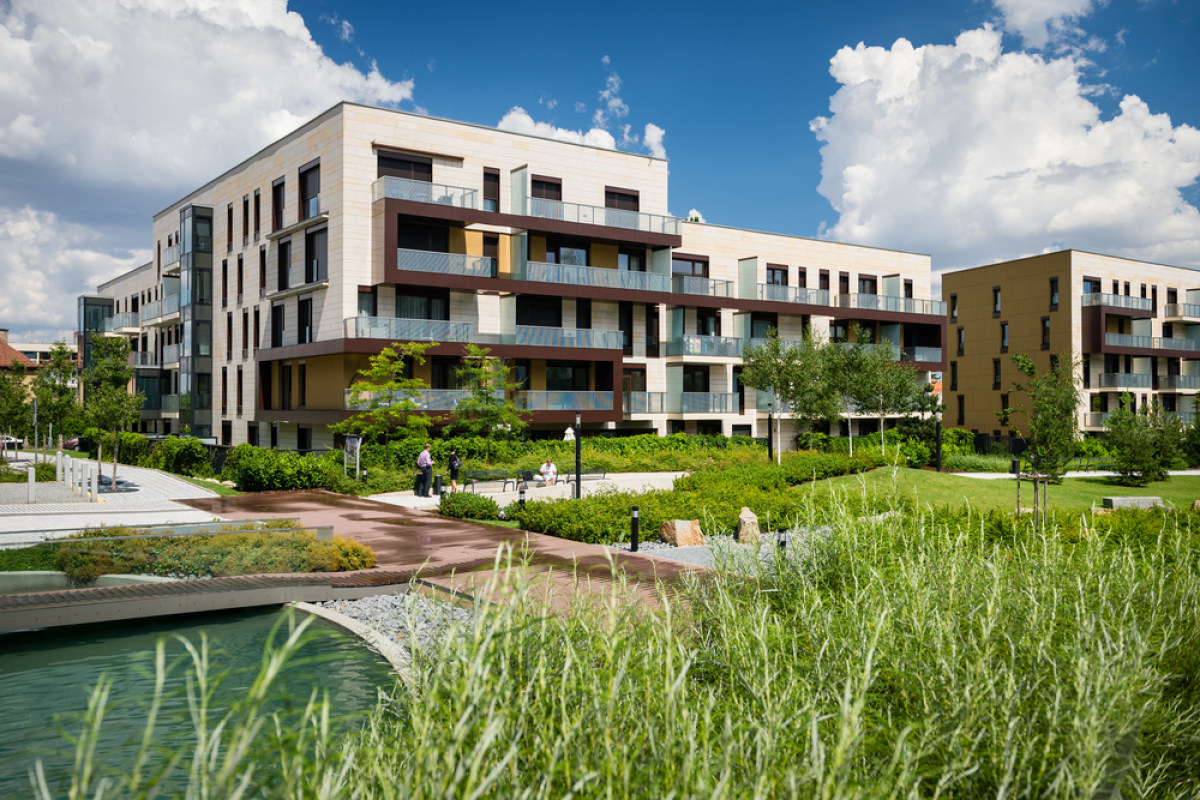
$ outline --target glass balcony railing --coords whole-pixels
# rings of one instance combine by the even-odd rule
[[[140,310],[141,320],[142,324],[148,324],[162,316],[161,315],[162,300],[156,300],[147,302],[143,304]]]
[[[663,414],[668,413],[668,394],[664,392],[625,392],[623,402],[623,410],[626,415],[635,414]]]
[[[671,292],[670,276],[664,274],[621,270],[538,262],[527,262],[524,280],[528,281],[636,291]]]
[[[164,415],[169,414],[178,414],[180,409],[180,399],[179,395],[161,395],[161,410]]]
[[[111,317],[104,320],[104,332],[111,332],[126,329],[138,329],[140,322],[139,312],[124,312],[115,314]]]
[[[666,348],[666,356],[698,356],[740,358],[743,352],[743,339],[717,336],[687,335],[668,342]]]
[[[169,269],[180,261],[181,247],[179,244],[175,244],[165,250],[163,256],[163,265],[164,269]]]
[[[1105,306],[1142,311],[1153,311],[1153,303],[1151,299],[1104,293],[1094,293],[1081,295],[1081,305],[1085,307],[1092,306]]]
[[[830,294],[828,290],[820,290],[769,284],[757,284],[758,300],[777,302],[794,303],[821,306],[830,306]]]
[[[1158,378],[1159,386],[1158,388],[1163,391],[1200,390],[1200,376],[1190,375],[1163,375]]]
[[[1152,376],[1148,373],[1144,374],[1138,373],[1104,373],[1099,376],[1098,384],[1099,388],[1150,388],[1152,383]]]
[[[1171,319],[1200,319],[1200,305],[1183,303],[1165,304],[1163,311],[1164,317]]]
[[[392,199],[434,204],[469,209],[478,209],[478,193],[475,189],[386,176],[375,181],[373,185],[373,200]]]
[[[621,331],[611,330],[577,329],[527,326],[517,326],[512,344],[545,347],[563,347],[597,349],[621,349],[624,345],[624,337]]]
[[[739,395],[735,393],[684,392],[678,395],[678,408],[673,410],[683,414],[712,413],[720,414],[731,413],[739,413],[740,409]]]
[[[931,347],[905,347],[900,349],[899,356],[899,360],[903,362],[924,363],[942,362],[942,349]]]
[[[180,359],[180,344],[164,345],[162,357],[162,364],[165,366],[169,364],[177,364]]]
[[[766,344],[770,339],[757,337],[749,339],[749,346],[760,347]],[[796,347],[803,344],[803,340],[785,339],[781,339],[781,344],[785,347]]]
[[[672,275],[672,291],[676,293],[728,298],[735,297],[732,281],[710,279],[701,277],[682,275]]]
[[[1169,412],[1176,416],[1183,425],[1192,425],[1196,424],[1197,416],[1195,412],[1178,411],[1174,412]]]
[[[448,253],[441,253],[400,248],[397,252],[397,269],[401,270],[484,278],[497,278],[497,268],[495,260],[490,258]]]
[[[137,351],[129,353],[128,365],[134,367],[140,367],[144,368],[157,366],[157,354],[151,351]]]
[[[653,233],[680,235],[681,224],[679,219],[669,216],[592,206],[531,197],[529,201],[529,216],[546,219],[583,224],[599,225]]]
[[[165,318],[180,312],[180,294],[173,295],[168,295],[163,297],[161,303],[161,317]]]
[[[382,394],[370,393],[359,394],[356,400],[356,391],[353,387],[344,389],[344,410],[368,410],[376,399],[382,400],[376,407],[385,407],[401,402],[411,402],[416,410],[439,411],[453,410],[462,399],[470,394],[469,390],[459,389],[423,389],[415,396],[406,394],[396,393],[390,396]],[[495,392],[494,396],[501,397],[503,392]]]
[[[857,293],[852,293],[837,296],[837,307],[845,309],[854,309],[913,314],[945,316],[947,312],[946,302],[892,296]]]
[[[1179,351],[1200,351],[1200,343],[1189,339],[1156,337],[1110,333],[1105,333],[1105,346],[1145,349],[1155,349]]]
[[[611,411],[613,407],[613,393],[597,391],[520,391],[515,393],[514,402],[517,408],[530,411]]]
[[[1105,423],[1110,415],[1106,412],[1102,413],[1094,412],[1084,414],[1083,427],[1090,428],[1103,428]]]
[[[362,316],[343,319],[344,334],[347,339],[378,339],[396,341],[463,342],[473,341],[476,328],[475,324],[461,322],[370,317]]]

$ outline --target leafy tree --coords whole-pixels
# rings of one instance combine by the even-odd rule
[[[26,380],[26,367],[14,358],[7,369],[0,369],[0,430],[6,435],[15,436],[24,431],[29,424],[31,409],[29,402],[29,390]]]
[[[76,355],[69,350],[64,342],[60,341],[53,345],[48,362],[40,366],[35,376],[33,391],[38,401],[39,424],[53,425],[53,429],[62,434],[79,427],[81,411],[76,390],[70,386],[76,367]]]
[[[93,342],[92,363],[84,373],[84,411],[91,424],[101,431],[112,431],[114,444],[112,486],[116,486],[116,471],[119,457],[120,429],[137,421],[145,399],[142,393],[130,393],[129,387],[136,370],[128,364],[130,349],[128,341],[117,337],[97,337]],[[102,463],[102,446],[98,442],[97,463]]]
[[[455,371],[458,384],[466,393],[458,402],[451,415],[450,427],[452,431],[485,438],[512,437],[519,435],[528,424],[529,412],[517,408],[514,402],[508,399],[508,394],[521,388],[520,384],[510,381],[512,369],[499,359],[489,356],[490,350],[468,342],[462,365]]]
[[[1120,482],[1134,486],[1144,486],[1153,481],[1167,480],[1167,472],[1182,459],[1181,445],[1184,439],[1183,425],[1175,414],[1164,412],[1157,400],[1135,412],[1129,410],[1134,400],[1127,394],[1121,397],[1121,407],[1111,413],[1105,424],[1108,431],[1108,442],[1115,451],[1113,458],[1113,469],[1120,477]]]
[[[742,385],[771,395],[774,408],[779,412],[783,410],[783,398],[791,393],[793,384],[798,381],[800,355],[796,348],[783,342],[775,328],[769,328],[764,343],[746,348],[743,357],[744,366],[739,378]],[[775,420],[776,430],[768,431],[768,435],[777,441],[775,450],[779,452],[777,434],[781,412],[777,414]]]
[[[838,402],[830,389],[831,371],[829,363],[831,345],[808,330],[800,342],[790,345],[780,339],[776,330],[771,328],[763,344],[747,348],[743,356],[744,367],[740,378],[744,386],[771,394],[774,406],[779,411],[778,420],[786,409],[797,424],[807,429],[811,448],[814,428],[817,424],[833,422],[838,416]]]
[[[840,352],[841,367],[838,371],[840,394],[862,414],[876,416],[879,420],[882,450],[886,455],[886,438],[883,434],[885,417],[911,412],[917,404],[920,397],[920,387],[916,380],[916,372],[912,365],[896,361],[896,350],[887,343],[844,348]]]
[[[1014,382],[1010,393],[1025,393],[1029,402],[1028,410],[1023,404],[1014,404],[996,413],[1001,425],[1017,430],[1012,424],[1012,415],[1019,413],[1026,414],[1030,444],[1026,454],[1036,472],[1047,475],[1052,482],[1060,484],[1067,465],[1073,457],[1078,424],[1077,413],[1081,391],[1076,381],[1076,373],[1079,363],[1074,353],[1069,351],[1053,359],[1050,371],[1040,373],[1032,358],[1024,354],[1013,354],[1012,360],[1017,369],[1025,378],[1025,382]]]
[[[369,366],[362,374],[362,379],[351,386],[351,405],[364,407],[344,422],[329,427],[333,432],[358,434],[369,440],[386,442],[387,462],[391,466],[391,442],[393,438],[426,437],[433,420],[421,410],[422,392],[429,388],[426,382],[411,376],[412,365],[425,363],[425,352],[439,343],[408,343],[400,345],[392,345],[370,358]]]
[[[937,449],[938,427],[939,421],[946,407],[939,396],[934,393],[933,385],[926,383],[917,395],[908,415],[901,419],[896,428],[897,432],[905,439],[920,441],[933,453]],[[968,452],[974,453],[973,445]],[[948,446],[952,449],[954,446],[951,442]],[[950,437],[953,443],[954,438]]]

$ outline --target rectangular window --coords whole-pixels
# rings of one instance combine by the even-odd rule
[[[222,263],[221,288],[221,294],[222,308],[228,305],[228,288],[229,284],[228,265],[228,260],[223,258]]]
[[[647,357],[658,357],[659,353],[659,307],[654,304],[645,304],[645,344]]]
[[[994,317],[1001,313],[1001,287],[994,287],[992,291],[993,297],[993,313]]]
[[[1008,393],[1002,393],[1000,396],[1000,406],[1002,411],[1008,409],[1009,405],[1009,397]]]
[[[253,311],[253,346],[256,350],[260,348],[260,333],[261,329],[260,320],[260,309],[256,306]]]
[[[796,286],[800,288],[807,288],[806,269],[803,267],[797,267],[796,272],[796,277],[797,279]]]
[[[374,287],[366,288],[360,286],[358,296],[358,308],[357,312],[359,317],[377,317],[377,295]]]
[[[484,168],[483,181],[483,211],[498,212],[500,208],[500,177],[499,170],[491,168]]]
[[[429,289],[423,290],[412,287],[401,287],[397,289],[395,312],[395,318],[402,319],[434,320],[449,321],[449,295],[448,290]],[[521,297],[527,297],[523,295],[518,297],[517,325],[538,325],[538,322],[523,321],[522,304]],[[561,327],[561,317],[555,325],[544,325],[548,327]],[[556,302],[562,302],[557,298],[552,298]]]
[[[243,345],[243,352],[250,348],[249,325],[249,313],[247,309],[243,309],[242,316],[242,325],[241,338]]]
[[[298,408],[306,408],[307,381],[306,378],[306,362],[301,362],[298,366]],[[311,441],[301,445],[303,449],[311,449]],[[306,432],[311,436],[311,429],[301,429]]]
[[[1050,288],[1050,310],[1056,311],[1059,303],[1059,285],[1058,278],[1049,278]]]
[[[848,273],[840,273],[839,278],[839,294],[844,295],[848,295],[850,292],[850,277]]]
[[[1147,298],[1147,284],[1140,284],[1140,296],[1143,300]]]
[[[721,336],[721,322],[719,310],[710,308],[696,308],[696,334],[703,336]]]
[[[226,339],[226,360],[232,360],[233,346],[233,312],[227,312]]]
[[[271,320],[272,324],[271,333],[271,347],[276,348],[283,347],[284,341],[285,309],[281,301],[272,307],[271,312]]]
[[[778,314],[774,313],[758,312],[751,312],[750,317],[750,333],[751,339],[759,339],[766,338],[769,330],[774,329],[778,330]]]
[[[393,177],[428,183],[432,182],[432,158],[412,155],[386,154],[380,153],[377,157],[377,177]]]
[[[1098,279],[1084,277],[1083,282],[1083,294],[1097,294],[1102,293],[1102,282]]]
[[[281,179],[272,186],[272,212],[273,232],[276,232],[284,228],[285,182]]]
[[[287,290],[290,286],[291,250],[291,241],[279,242],[277,260],[277,290],[282,291]]]
[[[243,247],[248,243],[249,231],[250,202],[249,195],[243,195],[242,215]]]
[[[491,275],[494,277],[498,275],[499,252],[499,237],[494,235],[487,235],[485,234],[483,238],[483,256],[491,260]]]
[[[298,344],[305,344],[313,341],[312,332],[312,300],[310,296],[299,300],[298,305]]]
[[[253,228],[255,241],[259,239],[261,228],[261,193],[259,189],[255,189],[253,199]]]
[[[233,247],[233,237],[234,217],[233,204],[229,203],[227,206],[227,219],[226,223],[227,227],[227,251],[232,251]]]
[[[546,368],[546,386],[548,391],[587,391],[589,379],[589,369],[587,364],[581,364],[547,362]]]
[[[706,365],[683,365],[683,392],[696,393],[708,393],[710,389],[710,368]]]
[[[605,208],[612,209],[635,212],[639,211],[639,193],[628,190],[616,189],[606,187],[605,192]]]
[[[913,288],[913,281],[910,279],[904,279],[904,295],[906,299],[914,299]]]
[[[1082,368],[1083,388],[1086,389],[1090,388],[1090,355],[1086,354],[1082,356]]]
[[[259,280],[260,296],[266,288],[267,258],[266,246],[261,246],[259,254]]]
[[[1046,350],[1050,349],[1050,317],[1043,317],[1041,321],[1041,349]]]
[[[252,445],[257,447],[259,444],[259,430],[258,423],[253,421],[247,422],[247,442]]]
[[[633,303],[628,301],[620,301],[618,309],[618,320],[619,328],[623,335],[623,351],[624,355],[632,355],[633,351],[634,333],[634,324]]]
[[[1162,328],[1162,337],[1168,339],[1173,338],[1173,323],[1163,323]]]
[[[1167,288],[1167,304],[1177,304],[1178,300],[1178,294],[1177,290],[1172,288]]]
[[[1002,353],[1007,353],[1009,346],[1009,322],[1000,322],[1000,345]]]
[[[546,261],[550,263],[577,266],[587,266],[589,262],[589,252],[587,243],[581,242],[566,243],[562,242],[547,241]]]
[[[442,253],[449,253],[449,233],[447,227],[413,223],[399,222],[397,232],[397,245],[400,249]]]
[[[1124,284],[1124,296],[1131,296],[1131,284],[1127,280]]]
[[[819,275],[819,290],[824,291],[828,291],[830,288],[830,278],[828,270],[820,270]]]
[[[858,294],[873,295],[877,294],[877,279],[872,276],[860,276],[858,282]]]
[[[618,271],[645,272],[644,253],[625,251],[618,252]]]
[[[236,368],[236,392],[235,401],[237,414],[241,414],[243,409],[243,366],[239,364]]]
[[[576,300],[576,320],[575,327],[578,329],[591,329],[592,325],[592,304],[590,299],[586,298],[580,298]]]
[[[1001,390],[1001,360],[997,358],[998,359],[993,359],[993,390]]]
[[[958,387],[958,361],[952,361],[950,365],[951,366],[950,387],[949,387],[951,391],[956,391]]]
[[[297,442],[297,449],[301,452],[312,452],[312,429],[308,427],[298,427],[297,433],[298,437]],[[303,370],[303,365],[300,369]]]
[[[956,294],[950,294],[949,313],[951,322],[956,322],[958,314],[958,303]]]
[[[965,424],[965,400],[964,395],[957,395],[957,423],[960,427]]]
[[[239,253],[237,257],[237,274],[236,278],[237,298],[239,303],[242,301],[244,292],[244,263],[243,254]]]
[[[323,229],[315,232],[305,234],[305,283],[314,283],[328,280],[327,250],[328,230]]]
[[[227,367],[221,367],[221,413],[224,415],[228,413],[227,407],[228,396],[229,398]]]
[[[280,406],[281,410],[292,410],[292,367],[291,363],[280,363],[280,391],[281,399]]]
[[[965,339],[965,335],[964,328],[960,326],[957,329],[957,355],[961,357],[964,355]]]
[[[782,266],[768,265],[766,271],[767,283],[771,285],[788,286],[788,270],[786,266]]]
[[[299,178],[300,204],[300,219],[305,220],[318,216],[321,212],[319,195],[320,191],[320,172],[319,165],[310,168],[300,173]]]
[[[707,278],[709,273],[709,263],[706,261],[683,258],[672,258],[672,274],[696,277],[702,277]]]
[[[562,202],[562,180],[540,176],[533,176],[531,180],[531,194],[533,198],[557,201]]]

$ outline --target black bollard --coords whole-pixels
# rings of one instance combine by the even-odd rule
[[[781,554],[785,552],[788,542],[788,528],[782,528],[777,529],[776,536],[776,541],[777,547]]]
[[[523,511],[525,507],[525,497],[526,491],[523,485],[519,489],[519,506]]]
[[[632,506],[631,529],[631,539],[630,552],[637,552],[639,544],[639,506]]]

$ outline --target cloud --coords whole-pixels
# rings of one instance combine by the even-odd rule
[[[665,136],[665,130],[652,123],[647,123],[644,130],[643,139],[645,146],[649,151],[652,156],[664,159],[667,157],[663,140]]]
[[[115,266],[132,265],[130,250],[149,243],[150,215],[343,99],[392,107],[412,103],[414,82],[387,80],[373,63],[367,70],[332,61],[314,41],[301,15],[288,11],[285,0],[8,0],[0,3],[0,218],[45,230],[70,229],[94,268],[62,271],[59,285],[39,273],[36,258],[0,260],[0,286],[34,286],[21,297],[50,296],[71,316],[70,294],[95,290],[93,278]]]
[[[344,42],[351,42],[354,34],[354,26],[347,20],[342,19],[336,13],[331,16],[324,14],[320,15],[320,20],[328,23],[336,28],[339,38]]]
[[[1106,4],[1107,0],[992,0],[1000,15],[1004,29],[1021,37],[1026,47],[1041,49],[1054,40],[1073,34],[1080,33],[1075,23],[1099,7]]]
[[[611,61],[609,55],[604,55],[601,60],[602,65],[606,67],[610,65]]]
[[[1200,213],[1180,193],[1200,176],[1200,131],[1155,113],[1138,96],[1126,95],[1112,119],[1103,119],[1080,75],[1085,63],[1073,56],[1050,58],[1022,52],[1002,53],[1000,33],[988,26],[962,33],[953,45],[916,47],[901,38],[888,50],[877,47],[842,48],[831,61],[831,74],[842,86],[831,99],[831,116],[814,119],[809,126],[823,144],[820,192],[840,215],[826,233],[831,238],[937,254],[935,267],[974,265],[1066,246],[1185,266],[1200,266]]]
[[[688,211],[687,219],[691,221],[696,221],[700,223],[705,223],[706,220],[699,210],[693,208]]]
[[[602,106],[596,110],[593,116],[593,126],[605,129],[610,118],[620,119],[628,115],[630,107],[620,98],[621,78],[614,72],[607,77],[605,89],[599,93],[599,98],[602,102]]]
[[[595,128],[585,132],[556,127],[546,122],[536,122],[522,107],[514,106],[500,121],[497,126],[499,129],[524,134],[528,134],[561,141],[583,144],[606,149],[616,149],[616,141],[610,132]]]
[[[574,105],[574,109],[576,113],[587,113],[588,109],[587,104],[581,101],[577,101]]]

